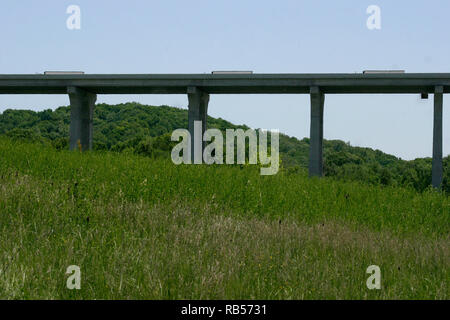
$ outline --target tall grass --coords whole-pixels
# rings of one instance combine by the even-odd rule
[[[331,298],[429,298],[448,299],[450,204],[448,197],[432,190],[422,193],[408,189],[339,182],[331,179],[309,179],[305,174],[282,171],[274,176],[260,176],[256,167],[189,165],[175,166],[170,161],[150,159],[126,154],[58,151],[35,144],[20,143],[0,138],[0,298],[150,298],[251,298],[274,299]],[[65,287],[65,268],[71,264],[80,265],[82,272],[82,289],[72,291]],[[367,266],[378,264],[382,271],[382,290],[369,291],[365,285]]]

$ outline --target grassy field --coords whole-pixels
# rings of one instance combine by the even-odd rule
[[[449,257],[450,203],[448,196],[431,190],[421,193],[408,189],[339,182],[331,179],[308,179],[304,172],[281,171],[276,176],[260,176],[258,168],[251,166],[218,166],[174,165],[169,161],[151,159],[128,154],[59,151],[36,144],[19,143],[1,137],[0,142],[0,299],[317,299],[449,299],[450,261]],[[81,290],[66,289],[66,268],[70,265],[80,265],[82,275]],[[366,286],[366,267],[374,264],[381,267],[381,290],[368,290]]]

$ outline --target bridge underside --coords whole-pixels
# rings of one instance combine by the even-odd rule
[[[61,75],[0,75],[0,94],[69,94],[71,107],[70,149],[88,150],[92,148],[93,111],[97,94],[187,94],[189,102],[189,131],[194,138],[194,121],[202,121],[202,129],[206,130],[207,111],[210,94],[311,94],[311,116],[309,170],[310,176],[323,176],[323,121],[325,94],[424,94],[434,94],[432,185],[438,189],[442,185],[443,171],[442,157],[443,137],[443,94],[450,93],[450,74],[437,73],[433,74],[257,74],[223,75],[200,74],[182,75]],[[191,149],[192,156],[199,153]],[[195,148],[193,142],[190,147]]]

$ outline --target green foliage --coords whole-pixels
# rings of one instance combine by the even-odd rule
[[[419,193],[409,188],[375,185],[351,181],[339,181],[333,178],[309,179],[304,169],[298,166],[290,167],[273,176],[261,176],[256,166],[176,165],[163,157],[150,158],[129,153],[125,148],[121,153],[100,151],[86,152],[72,152],[13,138],[0,137],[0,299],[445,299],[449,298],[449,247],[450,213],[448,196],[431,190]],[[147,156],[166,146],[166,140],[158,137],[128,143]],[[382,290],[368,290],[365,285],[367,277],[366,268],[373,264],[379,265],[382,271]],[[69,265],[79,265],[82,271],[81,290],[67,290],[65,271]]]
[[[41,141],[41,136],[39,135],[34,131],[30,129],[26,129],[14,128],[13,130],[7,131],[5,135],[10,138],[14,140],[21,140],[28,141],[32,142]]]
[[[179,128],[187,128],[187,110],[166,106],[149,106],[132,102],[117,105],[97,104],[94,111],[94,137],[93,146],[94,150],[109,150],[119,152],[130,152],[154,158],[170,156],[170,150],[175,144],[169,140],[172,131]],[[324,140],[324,175],[330,176],[349,181],[362,181],[367,183],[396,186],[405,186],[420,191],[426,190],[431,182],[431,159],[427,158],[410,161],[405,161],[377,150],[352,146],[348,143],[338,140]],[[70,107],[59,107],[55,111],[49,110],[38,112],[26,110],[7,110],[0,115],[0,133],[14,138],[49,143],[59,150],[67,148],[70,122]],[[280,156],[284,167],[308,167],[309,139],[305,138],[301,140],[280,134]],[[222,130],[239,128],[248,129],[245,125],[238,126],[219,118],[208,117],[208,127]],[[443,191],[450,193],[449,173],[450,167],[449,155],[444,160],[444,172]]]

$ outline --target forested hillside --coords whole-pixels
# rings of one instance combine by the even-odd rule
[[[148,106],[133,102],[124,104],[113,105],[101,104],[96,105],[94,116],[94,149],[136,153],[152,157],[168,157],[173,144],[170,140],[170,135],[173,130],[180,128],[187,128],[187,110],[166,106]],[[357,180],[366,182],[371,184],[396,185],[411,187],[419,191],[425,190],[431,184],[431,159],[427,158],[410,161],[405,161],[381,151],[368,148],[355,147],[340,140],[324,140],[324,171],[326,176],[331,176],[346,180]],[[7,110],[0,115],[0,134],[19,139],[24,139],[32,141],[40,141],[45,144],[50,144],[59,149],[67,148],[70,117],[70,107],[60,107],[53,111],[49,110],[38,112],[27,110]],[[283,166],[287,171],[306,170],[308,163],[309,139],[305,138],[301,140],[281,134],[280,139],[280,152]],[[238,126],[219,118],[208,117],[208,127],[224,130],[228,128],[249,128],[244,125]],[[443,188],[446,192],[450,192],[450,157],[446,156],[444,160],[444,179]]]

